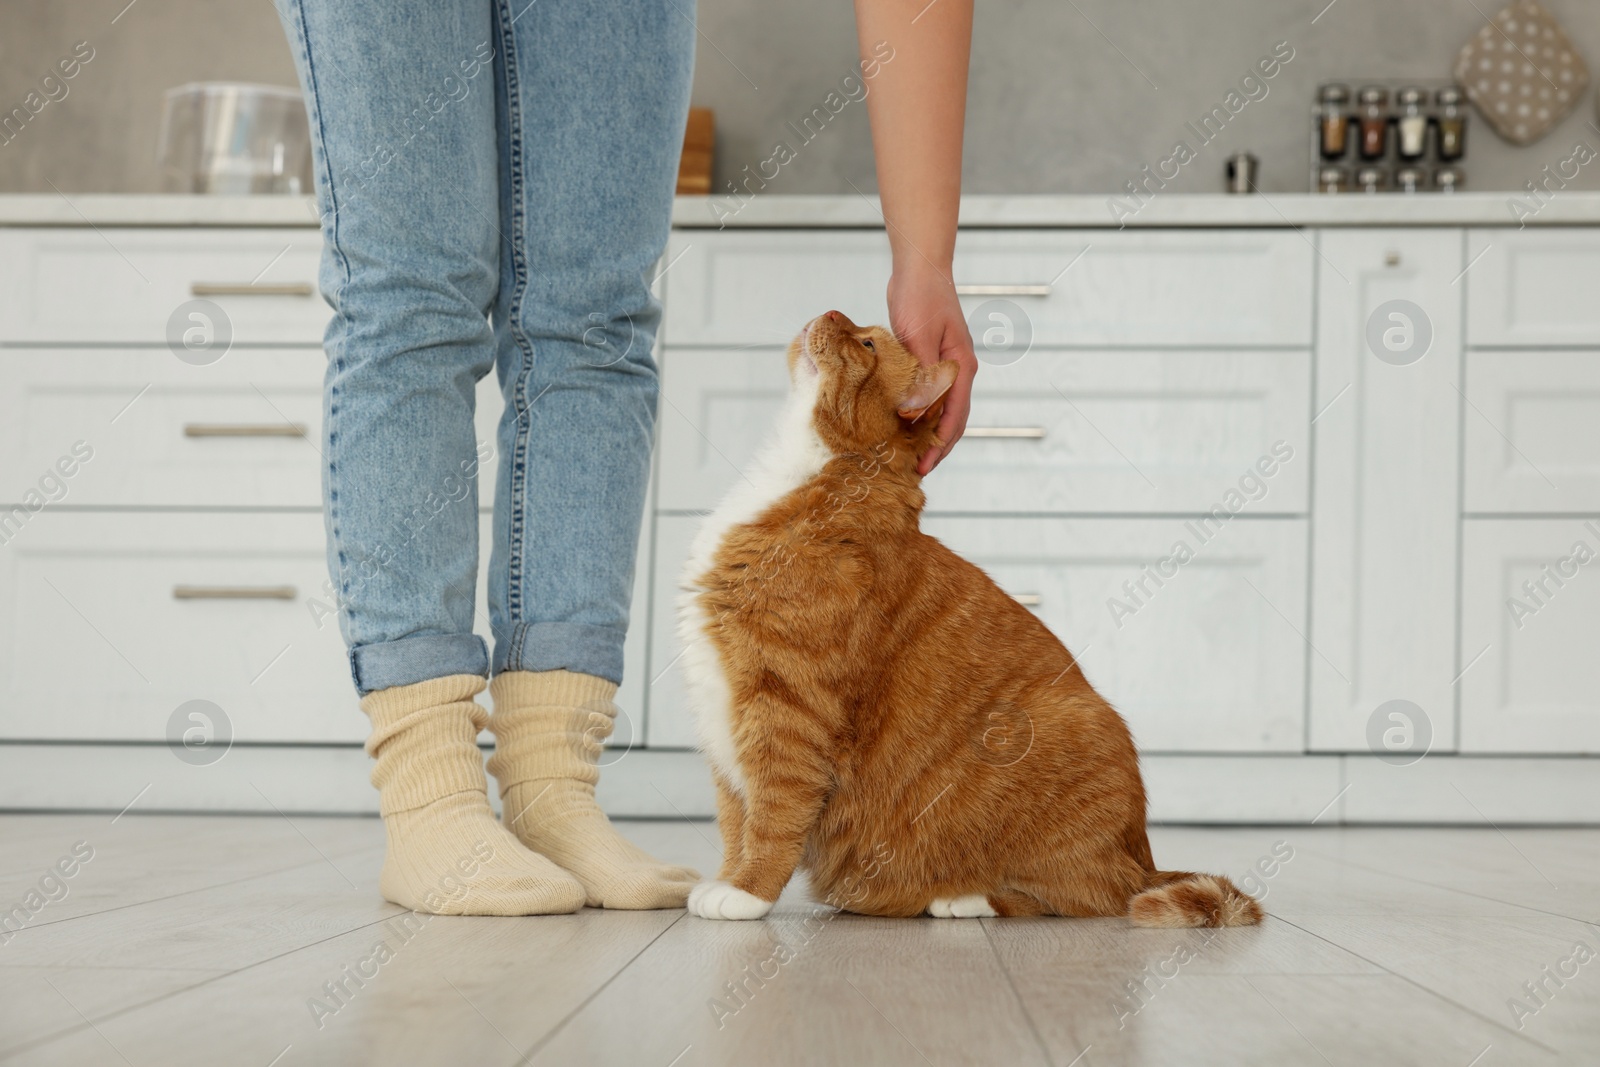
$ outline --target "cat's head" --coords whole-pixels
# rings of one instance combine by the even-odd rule
[[[944,396],[957,379],[958,365],[951,360],[925,366],[883,326],[859,327],[839,311],[829,311],[808,322],[789,347],[788,360],[793,387],[814,392],[813,424],[820,437],[836,453],[867,451],[880,443],[909,439],[914,455],[935,442],[935,432]]]

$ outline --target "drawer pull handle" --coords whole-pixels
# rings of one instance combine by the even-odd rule
[[[205,586],[180,584],[174,586],[172,592],[174,599],[183,600],[222,599],[246,599],[295,600],[297,593],[296,587],[291,585],[263,586]]]
[[[1047,297],[1051,295],[1052,284],[957,284],[955,288],[958,296],[1022,296]]]
[[[315,295],[315,287],[310,283],[216,283],[196,282],[191,284],[191,295],[195,297],[239,296],[284,296],[309,298]]]
[[[1044,427],[968,426],[962,436],[970,438],[1013,439],[1026,439],[1037,440],[1045,437]]]
[[[196,438],[223,437],[266,437],[305,438],[307,434],[307,425],[300,423],[234,424],[185,423],[184,436]]]
[[[1036,607],[1040,605],[1042,598],[1040,594],[1032,593],[1019,593],[1010,595],[1019,604],[1026,607]]]

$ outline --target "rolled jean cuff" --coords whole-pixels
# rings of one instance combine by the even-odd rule
[[[439,634],[414,636],[351,648],[349,655],[353,679],[358,693],[363,696],[373,691],[420,682],[451,675],[470,674],[487,677],[489,662],[487,646],[482,638],[474,634]]]
[[[548,622],[522,622],[516,624],[505,640],[495,642],[494,674],[512,670],[541,671],[562,669],[596,676],[620,685],[623,669],[625,632],[619,629],[580,623]]]

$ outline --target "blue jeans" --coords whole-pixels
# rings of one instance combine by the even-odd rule
[[[325,336],[324,497],[329,563],[356,688],[361,693],[458,673],[489,674],[492,660],[474,629],[479,463],[498,452],[489,592],[494,671],[569,669],[619,681],[656,408],[658,378],[652,353],[660,312],[649,277],[665,246],[692,71],[694,0],[278,0],[309,110],[325,250],[319,284],[335,313]],[[475,384],[494,367],[506,402],[495,443],[474,440]]]

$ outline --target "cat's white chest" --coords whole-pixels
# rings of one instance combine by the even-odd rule
[[[677,635],[681,644],[680,665],[702,749],[716,774],[742,794],[745,786],[734,737],[731,693],[718,649],[707,635],[707,618],[698,598],[704,587],[699,582],[710,570],[717,551],[731,528],[753,521],[769,507],[817,474],[832,455],[815,431],[812,420],[817,384],[815,376],[800,374],[771,437],[717,509],[706,518],[695,539],[679,580]]]

